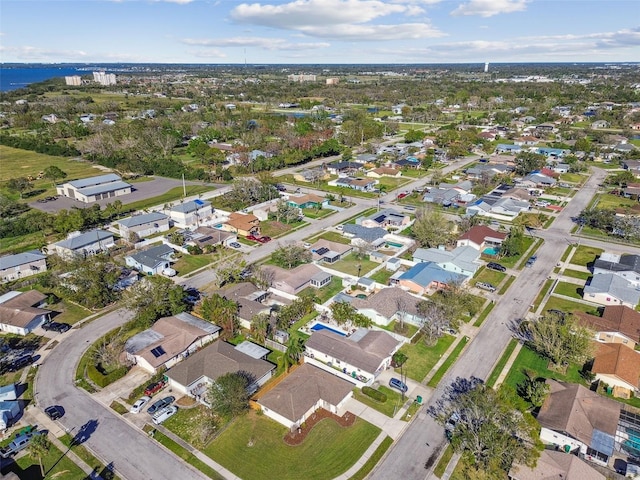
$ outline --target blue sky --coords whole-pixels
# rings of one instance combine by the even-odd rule
[[[2,0],[0,11],[0,62],[130,62],[195,63],[292,63],[422,63],[493,62],[601,62],[640,61],[640,2],[636,0],[270,0],[263,1],[206,0]]]

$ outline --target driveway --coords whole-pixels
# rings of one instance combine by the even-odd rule
[[[37,404],[42,408],[54,404],[63,406],[66,415],[58,422],[64,429],[76,434],[82,432],[85,444],[105,464],[112,463],[118,476],[124,479],[182,480],[203,479],[207,477],[158,445],[140,430],[133,428],[124,418],[93,398],[84,391],[75,387],[73,381],[78,360],[87,348],[98,338],[114,328],[123,324],[131,318],[131,312],[120,309],[93,320],[63,339],[49,354],[46,360],[39,369],[36,379],[34,396]]]

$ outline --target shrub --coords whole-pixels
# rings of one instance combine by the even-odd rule
[[[387,397],[384,393],[370,387],[366,386],[362,387],[362,393],[379,402],[384,403],[387,401]]]
[[[119,379],[125,376],[128,371],[128,369],[125,365],[114,370],[106,375],[103,375],[94,364],[89,364],[87,367],[87,375],[92,382],[101,388],[105,387]]]

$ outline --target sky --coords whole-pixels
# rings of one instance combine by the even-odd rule
[[[3,0],[0,7],[0,62],[39,63],[136,63],[339,64],[535,62],[640,62],[640,0],[265,0],[244,2],[237,0]]]

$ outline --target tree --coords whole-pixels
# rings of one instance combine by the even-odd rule
[[[300,208],[290,205],[286,200],[282,199],[277,202],[276,207],[276,211],[272,215],[276,221],[286,223],[290,223],[294,222],[298,220],[300,216]]]
[[[67,290],[69,298],[89,309],[103,308],[120,298],[120,293],[112,288],[120,277],[121,269],[111,262],[108,256],[103,253],[85,258],[78,257],[69,262],[64,266],[64,270],[70,272],[65,279],[63,288]]]
[[[515,162],[515,170],[516,174],[521,175],[526,175],[535,170],[539,170],[546,165],[546,159],[545,155],[528,152],[522,152],[517,154],[514,160]]]
[[[234,337],[239,327],[238,314],[238,303],[218,294],[214,294],[203,300],[200,307],[202,316],[207,320],[218,325],[223,329],[222,338],[227,339]]]
[[[51,448],[51,443],[47,436],[47,434],[43,432],[38,432],[32,437],[30,442],[27,448],[28,448],[29,455],[33,458],[38,460],[41,472],[41,476],[44,478],[45,473],[44,471],[44,467],[42,462],[42,458],[48,454]]]
[[[67,173],[62,170],[58,167],[54,165],[51,165],[44,170],[44,177],[52,181],[54,187],[57,179],[63,179],[67,177]]]
[[[98,342],[95,346],[92,352],[92,357],[95,365],[100,367],[104,372],[119,365],[119,358],[124,346],[124,341],[121,334],[121,330],[116,333],[105,335]]]
[[[411,143],[423,140],[426,135],[423,131],[413,130],[409,130],[405,135],[405,142],[410,143]]]
[[[135,311],[135,318],[143,324],[149,326],[159,318],[176,314],[188,310],[187,294],[183,287],[175,284],[170,279],[160,276],[150,276],[143,279],[136,283],[127,290],[124,295],[124,305],[129,309]]]
[[[547,358],[558,367],[565,367],[571,363],[582,364],[593,356],[593,339],[594,333],[589,329],[580,325],[572,315],[563,315],[552,313],[548,313],[536,320],[527,323],[525,332],[528,336],[530,345],[541,355]]]
[[[226,418],[234,418],[247,410],[249,398],[248,388],[251,384],[250,375],[243,372],[230,372],[218,378],[208,389],[208,398],[212,409],[218,416]]]
[[[21,199],[24,193],[32,188],[32,183],[25,177],[19,177],[8,180],[7,184],[7,188],[12,191],[19,193]]]
[[[287,245],[282,245],[275,250],[272,255],[272,260],[276,265],[290,270],[302,264],[311,262],[312,258],[312,253],[307,249],[302,246],[294,244]]]
[[[330,307],[333,319],[340,325],[345,324],[350,324],[359,327],[369,327],[372,322],[368,317],[360,313],[351,305],[348,302],[333,302]]]
[[[290,367],[296,364],[298,364],[304,353],[304,340],[300,337],[292,336],[289,340],[284,356],[284,361],[286,370],[289,371]]]
[[[544,378],[537,377],[536,372],[525,368],[525,378],[518,386],[518,394],[523,398],[531,403],[535,407],[541,407],[550,391],[550,386],[546,383]]]
[[[262,313],[254,316],[251,321],[251,332],[253,336],[257,343],[263,344],[268,336],[269,330],[269,324],[270,316],[266,314]]]
[[[431,346],[435,344],[438,339],[442,336],[447,328],[451,327],[450,319],[447,315],[445,310],[441,305],[429,300],[423,300],[417,304],[417,310],[422,320],[420,326],[420,330],[424,337],[425,344]]]
[[[445,245],[450,242],[453,223],[444,216],[441,212],[426,208],[421,208],[416,214],[416,219],[412,227],[413,236],[422,247],[437,247],[441,245]]]
[[[523,228],[520,226],[516,226],[512,226],[509,234],[503,241],[500,248],[500,255],[503,257],[509,257],[521,255],[524,251],[525,248]]]
[[[352,243],[353,250],[355,257],[359,260],[367,258],[376,248],[370,243],[360,238],[355,238]]]
[[[466,453],[474,467],[487,473],[492,472],[496,475],[490,478],[500,478],[516,462],[521,464],[534,465],[541,449],[535,419],[517,410],[507,389],[494,390],[486,385],[479,379],[473,377],[468,379],[458,377],[452,384],[447,387],[444,394],[428,412],[445,428],[454,451]]]

